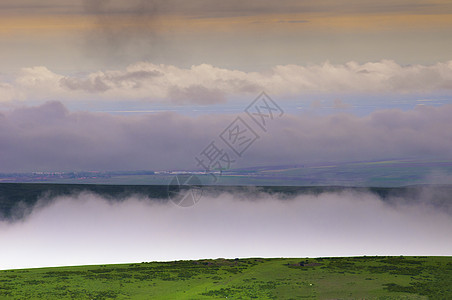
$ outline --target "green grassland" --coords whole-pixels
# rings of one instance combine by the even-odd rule
[[[452,299],[452,257],[383,257],[319,258],[279,258],[265,259],[259,258],[137,263],[129,264],[10,270],[0,271],[0,299],[7,299],[420,299]]]

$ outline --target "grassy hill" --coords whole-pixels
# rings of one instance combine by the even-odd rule
[[[267,259],[257,258],[139,263],[115,265],[84,266],[0,271],[0,298],[5,299],[226,299],[412,299],[452,299],[452,257],[351,257],[347,258],[277,258]]]

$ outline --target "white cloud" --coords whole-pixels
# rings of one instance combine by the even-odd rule
[[[0,81],[0,102],[10,102],[14,100],[15,99],[19,99],[18,95],[16,95],[17,91],[14,88],[14,86],[8,83],[1,83]]]
[[[38,67],[27,68],[23,68],[20,75],[17,80],[17,83],[23,86],[32,88],[44,85],[47,87],[51,84],[57,83],[62,77],[61,75],[58,75],[52,72],[44,66],[36,66]]]
[[[452,90],[452,61],[430,65],[418,65],[402,66],[390,60],[383,60],[379,62],[359,64],[353,61],[342,65],[334,65],[327,62],[323,64],[307,66],[293,65],[278,65],[267,71],[257,72],[246,72],[215,67],[207,64],[196,65],[186,69],[170,65],[159,65],[143,62],[132,65],[123,70],[100,71],[81,76],[68,76],[55,73],[44,67],[24,68],[13,85],[8,86],[10,96],[3,98],[10,99],[15,95],[24,94],[25,100],[49,99],[72,100],[76,99],[91,100],[94,94],[96,100],[136,100],[170,102],[188,104],[215,104],[236,96],[254,95],[263,90],[275,96],[296,95],[315,93],[431,93]]]

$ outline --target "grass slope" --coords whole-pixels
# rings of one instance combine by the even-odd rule
[[[289,259],[279,258],[267,259],[255,258],[141,263],[131,264],[50,268],[0,271],[0,298],[5,299],[221,299],[362,299],[452,299],[452,257],[353,257],[349,258],[319,258]]]

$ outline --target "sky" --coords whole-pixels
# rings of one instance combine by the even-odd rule
[[[123,68],[138,61],[149,61],[153,63],[188,67],[207,63],[217,67],[247,71],[268,70],[277,65],[298,64],[302,65],[323,63],[327,61],[338,64],[354,61],[362,63],[391,59],[401,64],[432,64],[449,61],[452,44],[450,37],[452,4],[448,1],[432,0],[359,1],[355,0],[328,1],[286,0],[281,1],[253,0],[240,1],[200,0],[189,1],[177,0],[129,1],[111,0],[97,1],[79,0],[69,1],[47,0],[41,1],[19,0],[15,1],[3,1],[0,5],[2,41],[1,63],[4,69],[13,72],[19,68],[35,66],[44,66],[58,73],[74,73]]]
[[[284,111],[284,117],[275,119],[269,132],[257,132],[260,140],[236,166],[269,165],[283,163],[305,163],[313,160],[346,161],[352,158],[371,160],[409,157],[451,159],[448,151],[451,141],[447,112],[452,104],[452,2],[439,0],[395,1],[264,1],[260,0],[232,1],[207,0],[131,1],[108,0],[96,1],[19,0],[0,2],[0,172],[162,169],[192,169],[195,157],[209,141],[215,139],[263,91]]]
[[[233,168],[277,165],[408,159],[412,161],[452,161],[452,2],[447,0],[325,0],[319,1],[297,0],[149,0],[2,0],[0,4],[0,173],[74,171],[203,170],[198,158],[215,144],[234,161]],[[451,212],[428,206],[428,197],[411,205],[409,198],[392,207],[371,193],[347,193],[301,196],[288,203],[262,194],[258,200],[238,201],[234,194],[204,197],[194,208],[178,209],[172,206],[151,204],[138,197],[113,205],[98,195],[73,195],[61,198],[42,208],[36,207],[26,219],[15,223],[0,219],[0,240],[6,240],[0,256],[0,268],[201,258],[263,256],[410,255],[450,255]],[[237,144],[233,134],[241,125],[248,134]],[[205,242],[207,234],[216,239]]]

